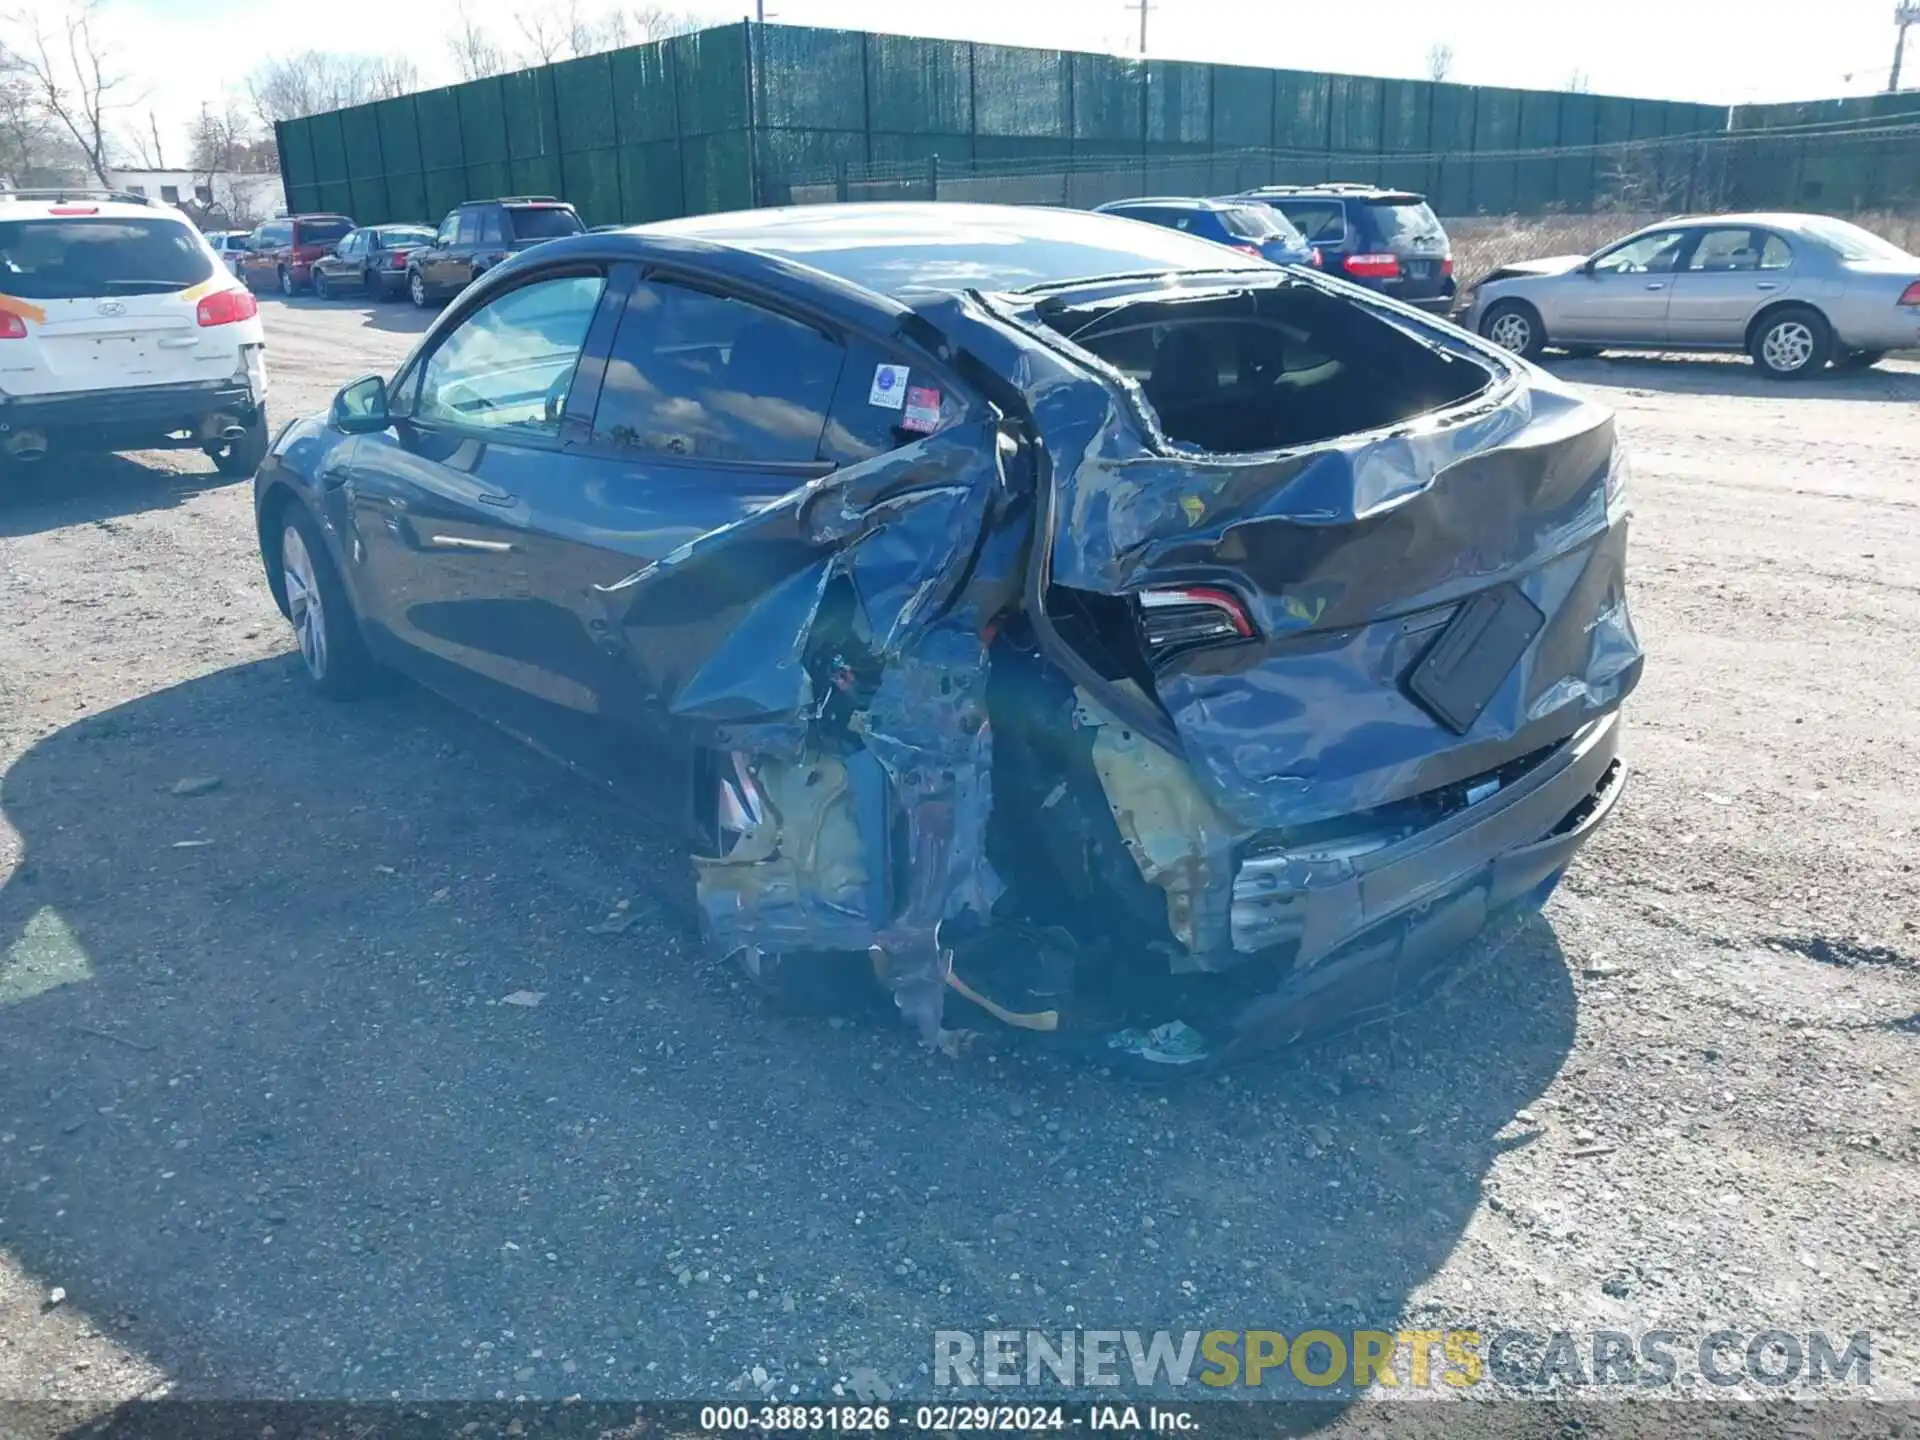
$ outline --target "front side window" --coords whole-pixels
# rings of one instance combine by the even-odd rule
[[[357,257],[362,251],[366,242],[366,236],[360,232],[354,232],[346,237],[340,244],[337,251],[339,258],[348,259]]]
[[[431,354],[423,369],[414,415],[419,421],[516,432],[522,435],[557,437],[571,381],[605,282],[599,274],[580,274],[539,279],[495,297],[466,317]]]
[[[454,212],[443,219],[435,238],[436,246],[449,247],[456,243],[459,219],[459,212]]]
[[[215,264],[194,230],[179,221],[156,218],[64,217],[0,222],[0,292],[25,300],[63,300],[97,296],[157,294],[187,289],[213,276]]]
[[[839,344],[806,325],[741,301],[662,282],[646,282],[634,290],[616,335],[594,423],[595,439],[623,450],[717,461],[809,462],[815,459],[844,354]]]
[[[1593,264],[1593,273],[1605,275],[1668,273],[1673,270],[1685,239],[1684,233],[1679,231],[1656,232],[1633,239],[1600,256]]]

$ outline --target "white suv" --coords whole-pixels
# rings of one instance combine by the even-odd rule
[[[268,449],[263,330],[254,296],[223,265],[205,238],[180,212],[119,191],[0,191],[0,463],[35,461],[52,449],[107,451],[158,448],[201,448],[224,476],[251,476]]]

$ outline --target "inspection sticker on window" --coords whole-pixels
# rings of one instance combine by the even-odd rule
[[[905,400],[910,369],[906,365],[881,364],[876,366],[869,394],[869,405],[900,410]]]
[[[903,415],[899,426],[905,430],[929,433],[939,428],[941,414],[941,395],[939,389],[932,387],[912,387],[906,391]]]

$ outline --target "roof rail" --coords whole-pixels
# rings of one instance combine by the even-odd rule
[[[136,192],[105,187],[78,186],[74,187],[36,187],[0,189],[0,200],[41,201],[62,202],[72,200],[107,200],[119,203],[149,205],[153,203],[149,196]]]
[[[491,201],[466,202],[475,204],[490,203],[510,204],[515,203],[561,203],[557,197],[549,195],[514,195],[497,197]]]

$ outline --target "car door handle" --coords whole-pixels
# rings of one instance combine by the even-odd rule
[[[1658,291],[1665,288],[1664,282],[1649,282],[1645,288],[1650,291]]]
[[[499,508],[512,508],[517,502],[516,497],[511,494],[486,492],[478,494],[476,498],[480,503]]]
[[[511,553],[515,548],[511,542],[487,540],[471,537],[433,534],[428,538],[429,548],[495,554]]]
[[[1756,288],[1763,291],[1770,291],[1778,288],[1777,282],[1756,282]]]

